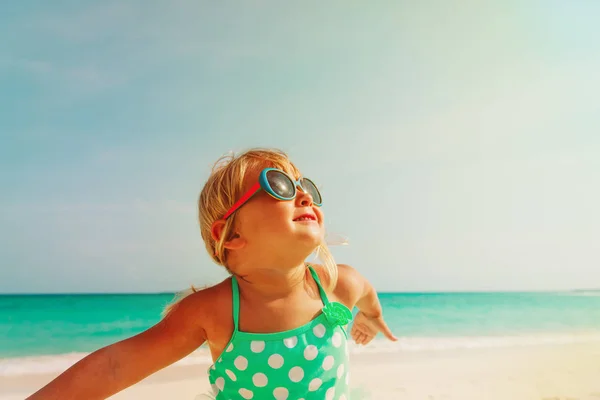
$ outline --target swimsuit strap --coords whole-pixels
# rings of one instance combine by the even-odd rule
[[[234,332],[238,332],[239,310],[239,289],[237,279],[233,274],[231,279],[232,287],[232,305],[233,309],[232,310],[234,326]]]
[[[236,276],[232,275],[231,281],[232,289],[232,309],[234,328],[234,332],[238,332],[239,316],[239,288]],[[307,264],[313,278],[318,286],[322,302],[325,305],[329,304],[329,300],[324,289],[323,288],[319,277],[311,265]]]
[[[329,300],[324,289],[323,288],[320,280],[319,277],[313,268],[310,264],[307,264],[310,271],[319,289],[320,294],[322,301],[325,305],[329,304]]]

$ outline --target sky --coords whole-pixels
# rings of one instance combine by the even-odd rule
[[[0,194],[0,293],[145,292],[171,291],[218,282],[227,275],[208,257],[198,229],[196,201],[213,163],[223,154],[253,147],[274,147],[286,151],[306,176],[318,182],[323,194],[326,225],[333,241],[342,234],[350,244],[331,246],[336,261],[354,266],[381,291],[474,291],[557,290],[600,287],[600,73],[600,3],[591,1],[419,2],[202,2],[193,0],[165,1],[53,1],[11,2],[0,6]]]

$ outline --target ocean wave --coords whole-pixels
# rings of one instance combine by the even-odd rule
[[[69,354],[34,356],[0,359],[0,376],[13,376],[39,374],[46,374],[59,372],[65,370],[86,356],[89,353],[69,353]]]
[[[59,373],[67,369],[91,353],[67,353],[69,354],[31,356],[0,359],[0,376],[13,376],[43,374],[52,374]],[[202,348],[184,358],[176,362],[175,365],[196,365],[209,364],[212,362],[208,349]]]
[[[581,291],[577,292],[573,292],[561,293],[559,295],[565,296],[578,297],[600,297],[600,291]]]
[[[600,342],[600,331],[591,333],[571,334],[551,334],[529,335],[498,336],[458,337],[402,337],[396,342],[380,339],[375,340],[366,346],[360,346],[350,343],[349,348],[351,354],[376,353],[391,353],[437,351],[447,350],[510,347],[586,343]],[[5,377],[14,376],[40,374],[54,374],[62,372],[83,358],[90,353],[67,353],[69,354],[33,356],[0,359],[0,375]],[[212,361],[208,348],[202,347],[183,359],[176,362],[175,365],[210,365]]]
[[[413,352],[468,349],[531,346],[552,345],[600,342],[600,332],[593,332],[591,333],[581,333],[549,334],[502,336],[437,337],[402,337],[396,342],[391,342],[387,340],[375,340],[367,346],[358,346],[350,342],[350,352],[357,354],[361,353],[402,352]]]

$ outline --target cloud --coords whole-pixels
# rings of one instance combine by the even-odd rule
[[[101,93],[125,83],[126,79],[118,74],[111,71],[105,70],[102,66],[83,63],[79,65],[65,64],[55,60],[29,59],[11,59],[13,60],[3,62],[4,67],[11,70],[24,72],[38,84],[41,84],[44,91],[52,88],[57,89],[64,95],[66,94],[78,98]],[[52,89],[51,95],[56,96],[57,92]],[[61,101],[60,96],[57,96],[56,101]]]
[[[599,146],[599,136],[591,134],[592,127],[600,121],[597,115],[595,98],[600,88],[600,78],[592,72],[600,69],[600,62],[591,61],[547,66],[538,71],[530,70],[532,74],[507,74],[499,79],[491,77],[489,82],[473,82],[443,107],[426,115],[407,119],[389,116],[387,120],[366,128],[362,126],[352,128],[344,134],[355,137],[352,141],[345,143],[345,153],[363,154],[378,165],[395,165],[412,162],[422,163],[427,162],[439,165],[450,163],[466,164],[475,163],[487,163],[527,158],[564,157],[568,154],[588,151],[590,145]]]
[[[190,215],[190,212],[194,212],[195,205],[178,201],[172,200],[151,201],[143,199],[135,199],[128,201],[105,203],[83,202],[27,202],[23,201],[17,202],[8,202],[0,203],[2,209],[2,213],[7,216],[12,215],[19,216],[36,214],[57,216],[60,219],[68,215],[79,217],[86,216],[93,218],[109,213],[120,214],[140,213],[143,214],[166,213],[172,213]]]
[[[135,58],[131,56],[138,44],[134,41],[135,23],[140,11],[129,4],[113,1],[108,1],[96,4],[66,9],[58,7],[41,8],[16,18],[8,23],[12,30],[18,32],[19,40],[7,45],[0,62],[0,66],[11,71],[26,73],[41,89],[38,95],[46,101],[46,97],[52,97],[54,104],[71,104],[85,98],[103,93],[111,89],[122,86],[130,81],[139,69],[139,65],[134,65]]]
[[[132,23],[139,17],[140,9],[135,7],[132,2],[126,3],[108,0],[98,3],[80,3],[71,8],[52,7],[27,16],[30,22],[27,26],[29,32],[33,32],[37,35],[43,34],[59,43],[65,43],[81,45],[98,45],[105,40],[122,38],[133,27]]]

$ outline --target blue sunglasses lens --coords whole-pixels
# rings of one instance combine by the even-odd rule
[[[316,186],[310,179],[304,178],[300,181],[304,191],[311,195],[312,198],[314,203],[318,205],[322,204],[322,199],[319,191]]]
[[[284,174],[275,170],[271,170],[266,173],[266,177],[270,187],[275,194],[283,199],[292,199],[295,195],[295,187],[293,182]]]
[[[294,198],[296,194],[296,189],[295,184],[287,175],[280,171],[276,170],[271,170],[266,173],[266,178],[271,191],[277,197],[283,200],[290,200]],[[313,202],[317,205],[322,205],[322,200],[321,195],[315,184],[309,179],[303,178],[299,181],[303,191],[311,195]]]

